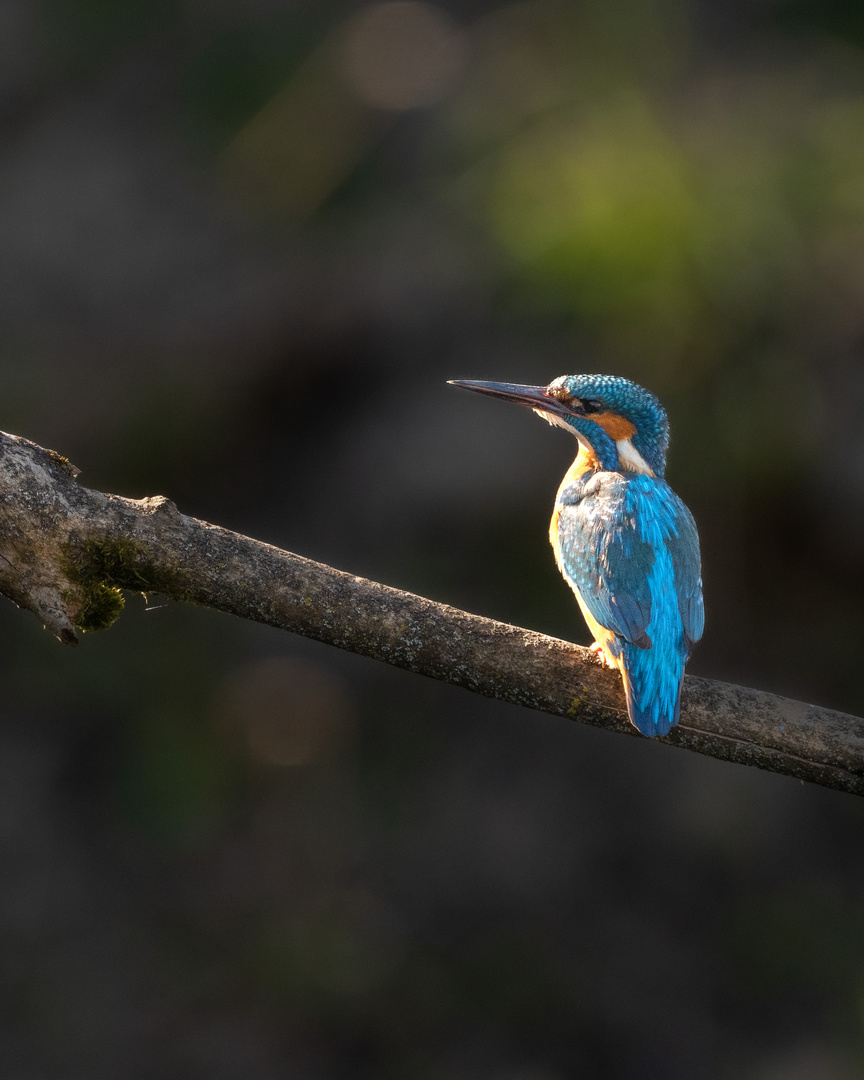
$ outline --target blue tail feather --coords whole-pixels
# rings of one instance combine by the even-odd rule
[[[658,714],[655,703],[650,703],[647,708],[638,706],[633,697],[629,680],[625,680],[625,687],[628,712],[630,720],[640,733],[648,737],[659,737],[667,735],[672,728],[678,724],[680,711],[680,693],[675,702],[673,710]]]
[[[652,650],[636,650],[625,645],[623,679],[629,717],[634,726],[646,737],[665,736],[679,722],[681,690],[683,681],[684,663],[665,665],[656,663],[659,658],[651,656]]]

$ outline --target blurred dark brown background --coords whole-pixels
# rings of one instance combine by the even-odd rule
[[[574,446],[530,415],[447,388],[449,377],[541,382],[572,371],[614,371],[649,385],[669,407],[673,430],[669,477],[701,523],[709,624],[690,670],[864,714],[864,572],[864,17],[857,2],[616,0],[370,4],[310,0],[2,0],[0,10],[0,426],[69,455],[89,485],[131,496],[167,494],[185,511],[323,561],[481,613],[586,643],[588,636],[544,539],[553,496]],[[67,651],[11,604],[0,608],[0,1070],[2,1080],[294,1080],[715,1080],[851,1080],[864,1076],[864,805],[860,800],[519,710],[219,614],[132,597],[119,624]]]

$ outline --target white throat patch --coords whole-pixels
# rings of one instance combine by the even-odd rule
[[[623,469],[654,477],[654,472],[635,448],[629,439],[616,441],[616,447],[618,454],[620,463]]]

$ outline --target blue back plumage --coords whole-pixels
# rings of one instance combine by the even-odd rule
[[[631,721],[645,736],[664,735],[677,723],[684,666],[694,643],[701,637],[704,622],[701,589],[698,537],[691,514],[663,479],[631,473],[587,471],[560,489],[556,506],[558,559],[562,572],[597,623],[613,635],[607,646],[621,664]]]

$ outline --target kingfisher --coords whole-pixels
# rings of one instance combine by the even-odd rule
[[[494,382],[451,380],[451,384],[532,408],[539,416],[575,435],[579,444],[577,456],[558,488],[550,529],[550,539],[560,571],[574,593],[595,641],[592,647],[599,661],[621,673],[630,722],[646,737],[665,736],[678,722],[685,664],[703,632],[704,615],[698,530],[689,510],[664,479],[669,435],[668,415],[653,393],[620,376],[582,374],[558,377],[545,387]]]

